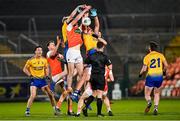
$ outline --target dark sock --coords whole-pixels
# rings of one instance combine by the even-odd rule
[[[151,100],[146,101],[148,102],[149,105],[151,102]]]
[[[70,112],[70,99],[67,100],[68,104],[68,112]]]
[[[158,105],[154,105],[154,109],[158,109]]]
[[[76,90],[73,92],[77,94],[80,95],[81,91],[79,90]]]
[[[93,96],[90,96],[87,98],[86,107],[88,106],[93,102],[94,98]]]
[[[97,114],[100,115],[101,114],[102,106],[102,99],[101,98],[97,98]]]
[[[30,111],[30,108],[26,108],[26,111]]]

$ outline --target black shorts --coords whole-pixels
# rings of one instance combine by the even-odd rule
[[[105,85],[105,79],[104,74],[91,74],[91,78],[90,81],[92,89],[93,90],[102,90],[103,92]]]

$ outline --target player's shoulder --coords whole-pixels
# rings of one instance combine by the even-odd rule
[[[164,54],[160,52],[156,52],[161,56],[164,56]]]
[[[33,56],[29,58],[28,61],[32,61],[35,57]]]
[[[47,59],[43,56],[42,55],[41,59],[46,61]]]
[[[151,57],[151,53],[149,53],[144,56],[144,60],[146,60]]]
[[[49,50],[46,54],[46,57],[49,58],[51,54],[52,51]]]
[[[105,58],[108,58],[108,55],[102,52],[101,51],[101,55]]]

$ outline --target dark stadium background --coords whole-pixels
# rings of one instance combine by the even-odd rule
[[[168,69],[168,78],[164,80],[163,87],[163,92],[162,96],[166,98],[172,97],[176,98],[180,96],[180,38],[179,34],[180,22],[180,0],[0,0],[0,101],[9,100],[23,100],[28,98],[28,79],[22,71],[25,62],[31,55],[35,46],[39,44],[43,46],[46,53],[46,45],[47,41],[56,39],[56,35],[61,35],[61,27],[62,25],[61,20],[63,16],[67,16],[78,4],[88,4],[97,9],[101,25],[100,29],[103,33],[103,37],[108,41],[108,45],[106,51],[112,61],[114,69],[113,70],[115,77],[115,82],[109,84],[110,91],[109,96],[111,99],[111,93],[114,83],[120,84],[122,92],[123,98],[132,97],[143,97],[144,80],[138,78],[138,74],[142,65],[142,60],[147,51],[147,44],[151,41],[156,41],[160,46],[159,50],[164,53],[169,63],[171,63]],[[39,92],[39,98],[43,97]]]

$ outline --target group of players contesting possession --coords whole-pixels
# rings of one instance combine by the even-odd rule
[[[114,78],[112,70],[112,64],[110,60],[106,54],[104,54],[104,49],[107,44],[106,40],[103,39],[100,30],[99,32],[100,25],[96,9],[89,5],[78,5],[72,12],[69,16],[63,17],[62,22],[62,33],[63,39],[62,41],[58,35],[56,42],[50,40],[47,44],[48,51],[45,58],[42,55],[43,51],[41,46],[37,46],[34,50],[34,56],[28,60],[25,65],[23,70],[26,75],[30,77],[30,96],[27,103],[27,107],[25,113],[26,116],[30,116],[30,108],[36,96],[37,89],[40,88],[49,98],[54,111],[54,115],[61,115],[61,107],[64,100],[66,99],[68,103],[67,115],[79,117],[82,111],[84,116],[88,116],[88,110],[92,110],[90,103],[91,104],[95,99],[97,103],[97,116],[101,117],[105,116],[101,113],[103,101],[106,106],[108,115],[113,116],[109,100],[107,95],[108,91],[108,81],[114,81]],[[154,88],[154,114],[157,115],[158,113],[158,107],[160,95],[160,87],[162,83],[163,79],[163,74],[166,74],[166,69],[168,65],[166,60],[162,53],[157,52],[158,45],[154,42],[150,42],[149,47],[149,53],[144,58],[143,62],[143,66],[140,72],[139,77],[146,73],[145,93],[145,98],[147,102],[147,106],[144,113],[147,113],[152,105],[150,94]],[[61,95],[58,101],[56,102],[54,95],[58,88],[56,87],[61,87]],[[81,47],[84,43],[86,50],[86,58],[83,59],[81,55]],[[72,100],[78,103],[77,111],[75,114],[72,109]],[[72,88],[73,77],[76,77],[77,81],[76,86]],[[57,51],[60,46],[64,48],[64,54],[61,54]],[[94,24],[92,28],[92,23]]]

